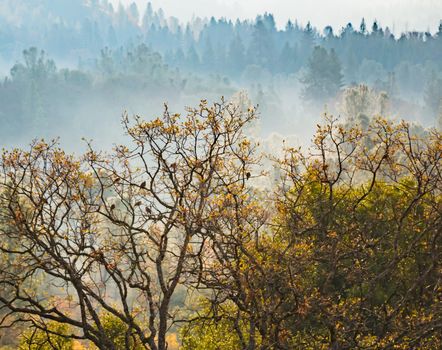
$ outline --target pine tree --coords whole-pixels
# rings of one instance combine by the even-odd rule
[[[304,83],[303,95],[306,99],[324,102],[329,99],[335,97],[342,86],[343,77],[341,64],[338,57],[332,48],[329,53],[325,48],[316,45],[308,62],[307,70],[300,82]]]
[[[334,35],[333,30],[334,29],[330,26],[326,26],[324,29],[324,35],[326,39],[332,39]]]
[[[272,36],[268,26],[262,19],[258,18],[258,19],[254,27],[252,38],[248,52],[248,55],[252,61],[254,63],[264,68],[270,69],[274,68],[274,44]]]
[[[198,68],[200,65],[200,61],[199,56],[194,46],[192,45],[191,45],[188,50],[186,57],[186,64],[187,68],[192,69]]]
[[[360,25],[360,33],[365,35],[366,33],[367,28],[366,27],[365,19],[363,17]]]
[[[235,35],[235,36],[231,42],[228,51],[228,55],[227,60],[228,58],[229,65],[231,72],[235,74],[240,73],[244,69],[246,60],[245,53],[245,48],[241,38],[239,35]]]
[[[138,24],[140,19],[140,16],[138,8],[136,3],[134,2],[133,1],[130,5],[128,10],[130,19],[135,23]]]
[[[215,62],[215,56],[211,41],[209,37],[207,36],[205,41],[205,45],[204,50],[202,54],[202,58],[201,61],[203,69],[209,71],[212,69]]]

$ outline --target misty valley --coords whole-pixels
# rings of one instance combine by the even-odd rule
[[[2,0],[0,4],[0,147],[0,350],[130,350],[149,350],[442,349],[442,24],[425,32],[410,30],[399,32],[376,20],[317,28],[313,22],[300,23],[294,18],[282,26],[269,11],[252,18],[199,17],[197,8],[191,20],[174,17],[148,2],[89,0]]]

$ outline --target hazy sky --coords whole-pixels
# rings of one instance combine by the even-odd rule
[[[404,30],[435,31],[442,16],[442,0],[150,0],[155,8],[162,7],[168,15],[176,16],[182,20],[188,20],[193,14],[203,17],[213,16],[218,17],[239,18],[254,18],[258,13],[271,12],[275,15],[278,25],[283,25],[288,18],[296,19],[303,24],[310,20],[317,28],[321,29],[330,23],[335,29],[339,29],[350,21],[357,27],[362,17],[371,23],[376,17],[383,27],[387,25],[397,33]],[[148,0],[135,0],[139,5],[143,10]],[[121,0],[122,3],[129,4],[134,0]],[[118,4],[120,0],[111,0]]]

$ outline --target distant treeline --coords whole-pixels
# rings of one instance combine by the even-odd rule
[[[176,69],[169,68],[158,53],[154,52],[144,44],[136,46],[112,51],[108,49],[103,50],[90,69],[80,68],[61,68],[43,51],[34,47],[24,50],[22,58],[10,70],[10,75],[0,82],[0,112],[2,145],[20,142],[26,143],[36,137],[72,137],[78,141],[82,136],[101,138],[103,134],[111,138],[112,131],[119,128],[121,114],[128,108],[151,113],[154,105],[161,106],[167,100],[176,102],[181,96],[190,95],[196,91],[213,91],[215,96],[224,95],[231,95],[234,91],[227,80],[217,76],[212,76],[202,79],[194,75],[182,74]]]
[[[43,48],[56,58],[73,61],[79,59],[85,64],[105,47],[114,48],[143,42],[162,54],[166,62],[182,68],[215,71],[237,77],[239,73],[244,73],[249,65],[257,65],[273,73],[292,74],[305,66],[314,46],[318,45],[335,49],[345,69],[347,83],[368,78],[375,79],[395,70],[401,73],[403,79],[418,72],[419,69],[440,70],[442,62],[442,23],[434,35],[428,32],[406,32],[395,38],[388,27],[383,28],[376,21],[369,25],[363,18],[359,26],[348,23],[346,27],[337,30],[329,26],[321,30],[314,28],[310,22],[303,26],[295,22],[288,21],[283,31],[277,28],[272,14],[259,15],[254,21],[247,20],[207,19],[196,18],[189,23],[181,24],[175,17],[167,17],[161,9],[155,12],[150,3],[142,14],[135,3],[126,8],[121,5],[116,9],[106,0],[96,1],[74,1],[61,0],[54,4],[44,1],[21,1],[22,6],[12,6],[14,2],[6,0],[6,7],[21,20],[17,23],[0,17],[0,52],[5,57],[17,57],[24,48],[34,46]]]
[[[213,94],[214,98],[247,88],[253,103],[259,104],[263,119],[275,124],[275,118],[292,120],[305,111],[294,111],[294,101],[308,102],[316,115],[326,102],[333,107],[343,89],[363,83],[379,92],[385,91],[394,105],[394,111],[402,117],[432,124],[440,113],[442,92],[442,23],[436,33],[408,32],[395,38],[388,27],[383,28],[376,22],[368,24],[363,20],[355,27],[351,23],[337,31],[328,25],[322,32],[309,23],[303,25],[289,21],[283,30],[277,28],[273,15],[267,13],[252,20],[203,19],[197,18],[183,25],[175,17],[167,17],[161,9],[155,11],[149,2],[143,14],[134,3],[126,8],[120,4],[116,10],[107,0],[79,1],[60,0],[56,2],[23,0],[18,7],[13,0],[5,0],[4,7],[10,15],[0,14],[0,54],[3,63],[12,68],[9,75],[0,86],[0,117],[3,123],[2,136],[7,138],[18,133],[36,136],[41,130],[55,128],[59,122],[77,127],[94,114],[94,120],[98,119],[96,110],[103,114],[121,112],[129,106],[146,108],[151,105],[157,106],[164,97],[175,100],[184,94],[198,100],[201,95]],[[54,134],[62,134],[59,129]]]

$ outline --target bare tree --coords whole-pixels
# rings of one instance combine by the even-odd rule
[[[171,114],[166,105],[163,117],[150,121],[124,116],[123,125],[132,143],[127,146],[117,146],[112,154],[97,152],[91,147],[81,160],[66,154],[55,143],[34,142],[29,151],[17,150],[4,152],[2,159],[1,203],[4,208],[1,213],[0,250],[7,258],[0,260],[0,307],[7,312],[2,321],[2,328],[18,322],[28,322],[37,328],[49,331],[47,321],[53,321],[69,325],[73,333],[64,336],[92,341],[99,349],[118,349],[103,321],[103,314],[110,315],[125,325],[124,348],[131,349],[136,346],[147,349],[162,350],[167,348],[166,336],[175,319],[174,297],[179,289],[198,282],[205,259],[211,259],[210,246],[211,226],[204,223],[222,219],[223,211],[219,209],[228,197],[244,188],[253,162],[253,146],[243,134],[244,127],[255,118],[254,110],[243,111],[233,105],[223,101],[211,106],[204,101],[196,108],[189,108],[186,115]]]

